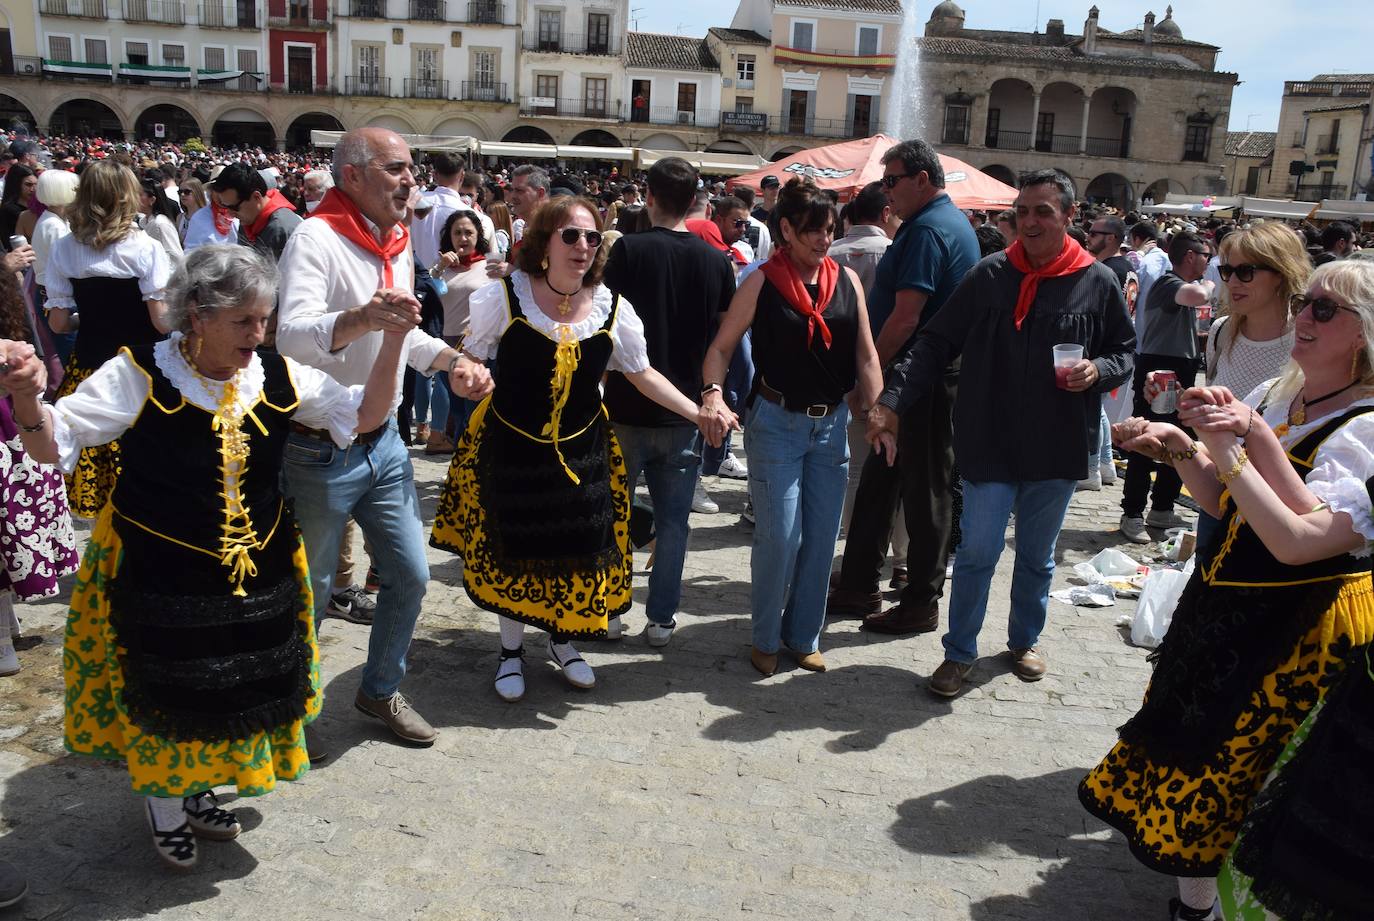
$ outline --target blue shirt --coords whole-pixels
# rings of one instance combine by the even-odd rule
[[[900,226],[890,246],[877,266],[874,283],[867,302],[870,322],[875,340],[895,308],[897,293],[903,290],[916,290],[927,294],[927,301],[920,318],[918,330],[923,329],[936,314],[966,274],[980,260],[980,250],[976,236],[967,217],[943,192]]]

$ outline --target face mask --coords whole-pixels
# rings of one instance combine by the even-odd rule
[[[322,200],[317,200],[313,201],[309,201],[305,202],[307,213],[312,213],[320,204]]]

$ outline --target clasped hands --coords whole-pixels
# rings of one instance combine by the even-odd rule
[[[17,397],[36,398],[43,393],[47,385],[46,370],[32,344],[26,342],[0,339],[0,388]]]
[[[421,323],[421,304],[410,291],[393,288],[386,288],[377,290],[364,308],[368,329],[394,335],[404,335]]]
[[[1233,394],[1228,388],[1216,386],[1189,387],[1179,398],[1178,413],[1180,425],[1192,429],[1212,456],[1217,456],[1253,431],[1253,426],[1265,425],[1260,415]],[[1192,439],[1182,428],[1167,422],[1133,417],[1112,427],[1112,443],[1124,450],[1142,454],[1155,460],[1166,460],[1169,452],[1187,451]],[[1161,389],[1154,383],[1152,374],[1147,377],[1144,393],[1147,400]]]
[[[720,447],[729,432],[740,430],[741,426],[737,414],[726,405],[719,390],[714,390],[704,396],[698,411],[698,426],[707,444],[713,447]]]

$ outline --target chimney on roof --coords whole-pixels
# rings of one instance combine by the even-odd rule
[[[1084,25],[1083,42],[1083,53],[1090,55],[1095,53],[1096,47],[1099,11],[1095,4],[1089,11]]]
[[[1143,37],[1144,43],[1144,52],[1146,56],[1151,56],[1153,49],[1153,36],[1155,21],[1155,16],[1151,10],[1144,17]]]
[[[1064,41],[1065,29],[1064,23],[1062,19],[1051,19],[1047,21],[1046,30],[1046,36],[1051,45],[1062,45]]]

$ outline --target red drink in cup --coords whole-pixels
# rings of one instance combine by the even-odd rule
[[[1061,344],[1053,346],[1053,362],[1056,388],[1068,390],[1068,380],[1074,368],[1083,359],[1083,346],[1078,344]]]

